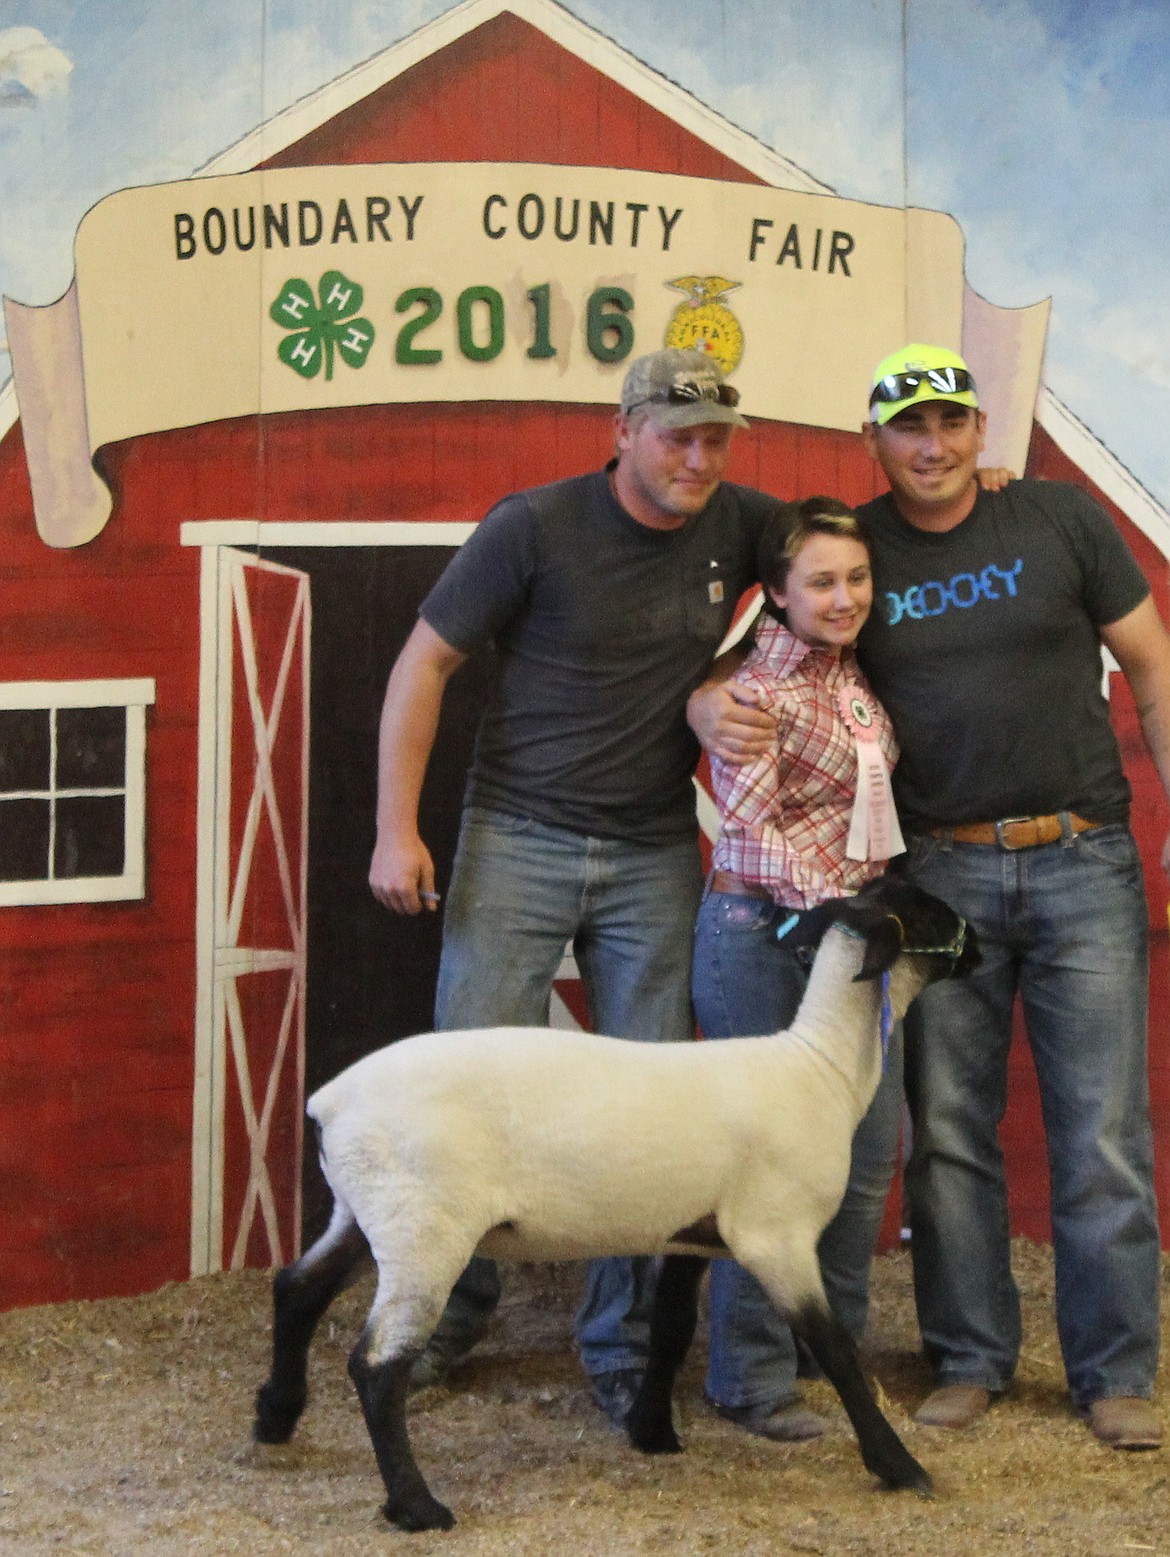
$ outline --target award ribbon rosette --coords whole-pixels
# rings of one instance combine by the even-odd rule
[[[838,701],[843,721],[854,737],[857,760],[857,792],[852,814],[846,852],[848,859],[885,861],[906,850],[894,803],[889,771],[879,742],[876,705],[871,695],[855,683],[849,681],[839,690]]]

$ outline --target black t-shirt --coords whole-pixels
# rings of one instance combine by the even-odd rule
[[[676,530],[659,531],[638,523],[615,500],[605,473],[598,472],[507,497],[488,514],[451,562],[421,606],[421,615],[448,644],[466,653],[494,640],[498,669],[479,732],[466,800],[592,835],[652,842],[683,835],[696,825],[692,779],[699,748],[685,721],[685,700],[703,678],[731,621],[737,599],[756,579],[756,548],[761,526],[780,504],[763,494],[724,482],[704,510]]]
[[[877,695],[891,714],[902,753],[893,778],[902,822],[912,828],[1071,810],[1099,822],[1127,820],[1130,795],[1102,688],[1099,629],[1130,613],[1150,591],[1143,575],[1108,515],[1079,488],[1061,483],[1019,480],[998,493],[980,493],[971,514],[956,528],[940,535],[918,530],[903,520],[889,494],[859,510],[874,543],[874,609],[859,642],[859,658]]]

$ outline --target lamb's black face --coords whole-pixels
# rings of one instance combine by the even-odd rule
[[[961,977],[970,973],[981,961],[975,929],[944,902],[910,882],[896,876],[879,878],[862,889],[851,901],[841,916],[844,922],[852,924],[863,934],[888,947],[891,943],[888,926],[894,924],[898,942],[895,954],[902,951],[936,956],[944,963],[939,976]],[[884,962],[886,958],[882,950],[874,946],[875,956]],[[867,954],[867,972],[872,961]]]
[[[980,959],[976,931],[944,902],[897,875],[874,879],[853,897],[827,901],[801,915],[798,927],[785,934],[785,946],[815,948],[831,925],[838,922],[866,941],[866,952],[859,978],[869,980],[887,971],[903,951],[934,956],[937,960],[936,977],[964,976],[978,966]]]

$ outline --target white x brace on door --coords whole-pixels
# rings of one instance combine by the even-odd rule
[[[214,707],[214,722],[201,720],[200,788],[199,973],[193,1178],[192,1271],[282,1264],[299,1252],[304,1073],[310,600],[307,575],[222,546],[203,550],[203,705]]]

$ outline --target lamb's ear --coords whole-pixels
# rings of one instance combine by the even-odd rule
[[[893,914],[885,914],[873,922],[866,930],[866,946],[861,969],[855,977],[855,982],[875,979],[890,969],[904,945],[904,929],[900,920]]]

